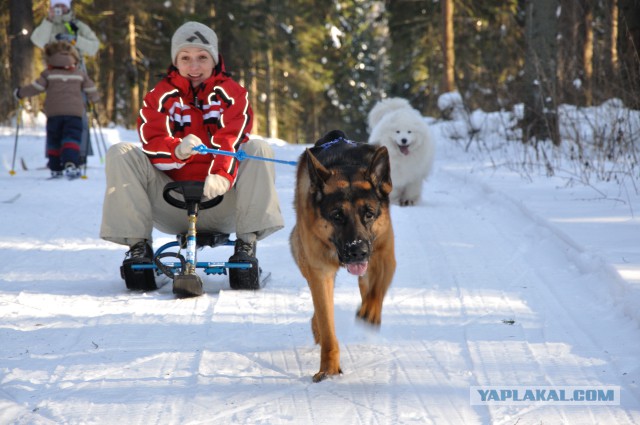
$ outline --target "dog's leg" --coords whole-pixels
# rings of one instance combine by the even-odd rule
[[[395,187],[394,189],[389,196],[390,200],[390,203],[398,205],[400,205],[400,198],[399,189],[398,191]]]
[[[365,275],[359,278],[359,285],[362,302],[356,316],[370,323],[376,325],[381,325],[381,319],[383,300],[390,285],[395,271],[396,265],[392,236],[384,247],[376,249],[369,263],[369,269]]]
[[[314,307],[314,314],[312,320],[312,328],[316,342],[320,343],[321,354],[320,371],[313,376],[313,382],[319,382],[331,375],[336,375],[342,373],[339,363],[339,347],[335,332],[334,311],[334,274],[328,274],[324,275],[316,276],[311,277],[308,281],[312,296]]]
[[[342,373],[339,364],[339,347],[335,332],[334,313],[334,279],[339,266],[337,262],[332,266],[312,266],[303,248],[302,240],[299,229],[295,227],[290,237],[290,243],[293,256],[302,274],[308,282],[314,306],[314,313],[311,320],[311,326],[316,344],[320,344],[321,354],[320,371],[313,376],[313,382],[319,382],[329,376]]]
[[[312,332],[314,337],[314,341],[316,344],[320,344],[320,332],[317,318],[315,312],[312,317],[311,322]]]
[[[420,181],[415,181],[408,184],[405,188],[402,195],[402,199],[403,205],[407,206],[411,206],[420,203],[423,186],[423,180],[418,180]]]

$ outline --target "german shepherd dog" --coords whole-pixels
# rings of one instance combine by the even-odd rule
[[[339,347],[335,332],[334,313],[334,280],[339,267],[344,266],[350,274],[357,275],[362,302],[357,314],[359,318],[374,325],[380,325],[383,300],[395,271],[394,236],[389,211],[389,195],[392,189],[388,151],[385,147],[378,147],[348,140],[343,132],[336,130],[328,133],[302,154],[298,163],[294,205],[296,213],[296,224],[290,236],[290,244],[293,256],[311,291],[315,311],[310,322],[315,341],[321,345],[320,371],[313,376],[313,382],[319,382],[330,376],[342,373],[339,360]]]

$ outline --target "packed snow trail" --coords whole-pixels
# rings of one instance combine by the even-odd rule
[[[640,335],[636,321],[625,316],[610,294],[612,270],[592,266],[589,257],[547,222],[455,166],[442,157],[437,171],[424,186],[423,204],[408,208],[392,207],[398,269],[384,305],[381,329],[375,330],[354,319],[360,301],[356,279],[341,270],[336,280],[336,322],[344,375],[314,385],[311,380],[319,365],[319,351],[309,330],[312,305],[309,290],[289,254],[288,237],[294,218],[292,207],[294,167],[278,167],[277,187],[287,227],[258,245],[260,264],[273,273],[266,289],[256,292],[232,292],[223,277],[205,277],[207,294],[195,299],[175,299],[168,284],[156,293],[127,293],[118,271],[125,248],[98,240],[104,182],[101,166],[93,166],[86,181],[42,182],[47,170],[19,173],[0,192],[3,199],[22,194],[13,204],[0,204],[5,221],[0,242],[0,318],[0,423],[23,424],[337,424],[592,424],[640,424],[640,391],[638,387]],[[470,386],[562,386],[621,386],[621,406],[471,406]],[[295,160],[302,150],[300,146],[274,146],[277,158]],[[199,251],[199,257],[227,258],[231,252],[221,248]],[[169,235],[156,234],[156,245],[172,239]]]

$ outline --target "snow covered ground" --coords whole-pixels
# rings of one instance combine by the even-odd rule
[[[319,351],[310,333],[311,296],[290,255],[287,239],[295,220],[292,208],[294,167],[278,165],[277,187],[287,227],[258,245],[260,264],[273,273],[266,289],[258,292],[232,292],[222,277],[205,277],[207,294],[195,299],[175,299],[168,284],[156,293],[127,293],[118,271],[125,249],[98,239],[105,179],[98,151],[91,157],[86,181],[46,180],[43,127],[41,120],[22,128],[18,151],[30,170],[10,175],[14,138],[13,127],[0,127],[0,257],[0,424],[399,424],[639,424],[640,416],[640,197],[634,191],[621,192],[619,184],[567,185],[563,178],[523,177],[505,167],[494,169],[463,151],[464,144],[450,140],[451,130],[442,122],[432,126],[439,140],[435,171],[424,187],[422,205],[392,209],[398,268],[384,307],[382,328],[373,330],[354,320],[359,301],[356,278],[340,271],[336,281],[336,320],[344,375],[314,385],[310,379],[319,367]],[[619,388],[619,404],[610,405],[519,402],[471,405],[471,387],[542,387]],[[278,159],[295,160],[304,147],[272,142]],[[108,143],[138,140],[133,130],[103,129]],[[230,254],[228,248],[199,251],[199,259],[225,260]],[[156,247],[174,237],[156,233]]]

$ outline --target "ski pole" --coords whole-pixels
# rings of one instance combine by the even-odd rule
[[[18,108],[16,118],[16,132],[14,146],[12,164],[11,169],[8,173],[12,176],[16,174],[15,169],[15,165],[19,135],[19,131],[22,115],[22,102],[20,99],[18,102]]]
[[[246,154],[246,152],[241,150],[235,153],[221,150],[207,148],[205,145],[199,145],[193,148],[193,150],[201,154],[205,154],[210,153],[218,155],[229,156],[233,157],[241,161],[245,159],[254,159],[296,166],[297,165],[297,161],[288,161],[270,158],[251,155]]]
[[[96,144],[100,159],[100,163],[103,164],[104,162],[103,148],[101,143],[100,142],[98,132],[96,125],[95,118],[93,118],[94,121],[92,127],[94,135],[96,139]]]
[[[85,108],[84,116],[82,118],[83,124],[82,122],[83,127],[81,139],[81,147],[84,137],[85,127],[85,120],[87,128],[86,127],[87,134],[86,138],[87,142],[86,150],[84,158],[84,164],[80,167],[82,171],[81,179],[87,179],[88,159],[89,153],[91,149],[91,125],[90,118],[87,113]],[[91,108],[87,100],[86,96],[87,95],[83,93],[86,108]]]
[[[104,134],[102,130],[102,129],[96,109],[96,105],[94,103],[93,106],[92,110],[94,117],[100,136],[100,141],[102,145],[102,149],[105,155],[106,155],[107,150],[107,146],[105,140]],[[101,161],[102,163],[102,158]]]
[[[101,164],[104,163],[103,154],[103,150],[98,137],[98,131],[95,125],[99,125],[93,114],[94,106],[92,103],[89,103],[90,117],[88,118],[90,130],[92,128],[95,139],[96,146],[98,151]]]

